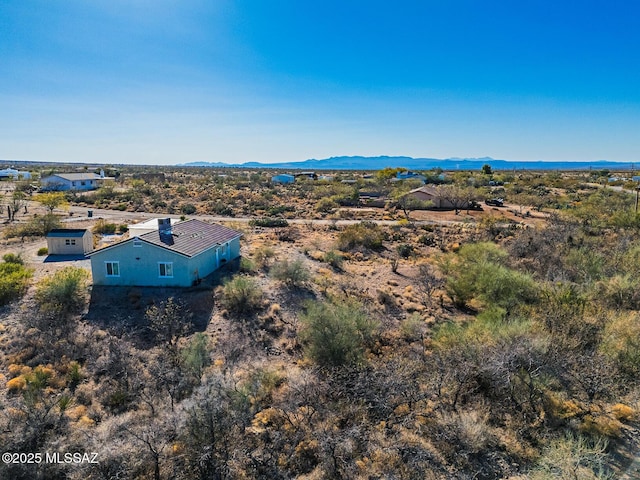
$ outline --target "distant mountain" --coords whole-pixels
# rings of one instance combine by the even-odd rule
[[[177,165],[191,167],[209,167],[222,168],[226,167],[247,168],[297,169],[306,170],[377,170],[387,167],[402,167],[412,170],[428,170],[439,167],[445,170],[480,170],[484,164],[488,164],[495,170],[510,170],[514,169],[542,170],[603,169],[619,170],[632,168],[634,164],[630,162],[614,162],[602,160],[573,162],[567,161],[520,161],[498,160],[490,157],[474,158],[451,158],[445,159],[423,158],[417,158],[401,156],[379,156],[373,157],[351,156],[342,156],[325,159],[311,159],[294,162],[271,163],[248,162],[240,164],[228,164],[220,162],[193,162]]]

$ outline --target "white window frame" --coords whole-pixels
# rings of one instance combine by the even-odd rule
[[[138,248],[142,247],[142,242],[138,237],[134,237],[133,242],[133,247]]]
[[[159,273],[158,277],[161,278],[172,278],[174,277],[173,272],[173,262],[158,262],[158,269],[159,267],[158,273]],[[165,274],[163,276],[162,272],[162,268],[164,265],[164,270]]]
[[[76,240],[74,239],[65,239],[65,245],[68,246],[75,246],[76,244]]]
[[[120,277],[119,261],[104,261],[105,265],[106,277]],[[111,267],[111,274],[109,274],[109,264]],[[114,274],[114,265],[116,273]]]

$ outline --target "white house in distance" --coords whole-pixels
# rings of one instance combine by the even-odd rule
[[[20,171],[10,168],[0,170],[0,179],[6,178],[10,178],[14,180],[17,180],[21,178],[27,180],[32,178],[30,172],[24,171]]]
[[[290,184],[295,182],[295,178],[293,175],[287,174],[279,174],[271,177],[272,184],[273,183],[286,184]]]
[[[43,190],[54,191],[66,191],[73,190],[77,191],[86,190],[93,190],[99,188],[105,180],[109,180],[113,178],[103,176],[105,172],[101,170],[100,176],[94,173],[60,173],[41,178],[40,182]]]
[[[210,224],[194,219],[172,225],[169,218],[158,220],[158,229],[89,253],[94,285],[127,286],[187,287],[195,284],[228,262],[240,256],[240,241],[241,233],[218,224]]]
[[[83,229],[53,229],[46,236],[49,255],[84,255],[93,250],[93,235],[89,230]]]

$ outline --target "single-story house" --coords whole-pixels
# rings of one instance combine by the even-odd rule
[[[287,184],[294,183],[296,178],[292,175],[288,174],[280,174],[278,175],[272,176],[271,181],[272,183]]]
[[[40,182],[43,190],[63,191],[76,190],[93,190],[99,188],[105,180],[112,179],[104,176],[104,172],[102,170],[100,175],[93,173],[60,173],[41,178]]]
[[[84,255],[93,250],[93,235],[88,229],[53,229],[46,235],[48,251],[48,255]]]
[[[20,171],[10,168],[0,170],[0,179],[6,178],[10,178],[16,180],[20,178],[27,180],[31,178],[30,172],[26,171]]]
[[[410,171],[404,171],[402,172],[397,172],[396,176],[396,180],[417,179],[425,183],[426,179],[427,178],[423,175]]]
[[[449,201],[441,197],[440,193],[436,187],[428,185],[426,185],[409,191],[406,195],[411,195],[418,199],[425,202],[429,201],[433,202],[433,208],[442,209],[453,209],[454,205]],[[457,207],[462,209],[466,208],[466,205]]]
[[[145,234],[159,229],[158,218],[154,218],[147,221],[139,223],[127,225],[130,238],[131,237],[137,236],[139,237]],[[178,219],[170,218],[171,225],[174,225],[181,220]]]
[[[211,224],[193,219],[171,225],[170,219],[158,219],[159,230],[146,233],[89,253],[94,285],[131,286],[187,287],[195,284],[228,262],[240,256],[240,241],[241,233],[218,224]]]

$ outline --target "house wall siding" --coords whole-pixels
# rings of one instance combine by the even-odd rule
[[[189,258],[163,248],[143,242],[141,247],[134,247],[131,239],[102,252],[98,251],[91,256],[91,265],[94,285],[186,287],[193,285],[194,281],[204,278],[212,273],[225,263],[240,256],[240,238],[229,241],[223,255],[221,246],[215,246],[193,257]],[[159,277],[159,262],[173,262],[173,278]],[[105,262],[114,261],[119,262],[119,277],[107,277]]]
[[[91,266],[94,285],[131,286],[190,286],[192,282],[190,275],[190,267],[188,258],[165,249],[145,243],[140,247],[134,247],[132,241],[127,241],[101,252],[96,252],[91,257]],[[159,262],[171,262],[173,266],[173,278],[159,277]],[[119,262],[119,277],[107,277],[105,262],[115,261]]]

